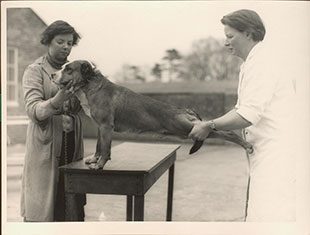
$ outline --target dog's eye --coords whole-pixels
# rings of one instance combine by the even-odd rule
[[[66,67],[64,71],[69,74],[71,74],[73,70],[69,67]]]

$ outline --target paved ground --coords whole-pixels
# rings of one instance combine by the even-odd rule
[[[183,143],[181,148],[177,151],[177,159],[175,167],[175,173],[173,215],[173,221],[242,221],[244,217],[246,195],[247,173],[247,163],[245,153],[241,148],[235,145],[204,145],[200,151],[192,157],[187,154],[191,146],[189,144]],[[24,150],[25,145],[12,145],[8,147],[8,164],[7,173],[8,177],[7,188],[7,215],[8,221],[21,221],[19,214],[20,182],[22,171]],[[96,221],[100,220],[113,221],[125,221],[126,196],[94,195],[87,194],[86,217],[86,221]],[[168,175],[167,171],[153,186],[146,194],[145,203],[145,221],[161,221],[165,220],[167,192],[167,183]],[[85,142],[85,151],[90,154],[95,148],[95,140],[88,138]],[[122,143],[119,141],[114,141],[114,145]]]

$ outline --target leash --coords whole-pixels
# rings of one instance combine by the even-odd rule
[[[63,155],[64,165],[68,165],[70,163],[69,160],[69,142],[68,137],[69,139],[68,133],[70,133],[63,130],[63,149],[64,147]],[[68,198],[64,190],[64,209],[65,217],[68,213]],[[69,110],[64,110],[63,115],[66,115],[72,118],[68,111]],[[72,156],[72,160],[73,158],[75,156]],[[74,155],[74,151],[73,149],[73,153]],[[63,183],[65,184],[65,180]]]
[[[67,165],[68,163],[68,137],[67,132],[64,132],[64,164]]]
[[[62,137],[64,137],[63,141],[64,149],[64,165],[67,165],[68,163],[68,137],[67,132],[64,131],[64,136]],[[64,214],[65,218],[68,213],[68,199],[66,194],[64,191],[64,210],[65,216]],[[64,115],[67,115],[67,111],[66,112],[65,110]],[[65,180],[64,183],[65,185]]]

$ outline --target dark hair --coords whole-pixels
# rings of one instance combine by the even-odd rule
[[[240,32],[249,32],[251,35],[253,40],[256,41],[262,41],[264,38],[266,32],[265,27],[260,17],[255,11],[244,9],[236,11],[224,16],[221,20],[221,21],[223,25],[227,25],[239,31]]]
[[[80,36],[71,25],[64,21],[60,20],[58,20],[49,25],[44,31],[41,36],[41,44],[45,45],[49,45],[53,38],[58,35],[63,34],[73,34],[73,44],[71,45],[76,45],[81,37]]]

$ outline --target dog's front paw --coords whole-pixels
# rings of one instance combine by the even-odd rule
[[[88,157],[84,160],[85,164],[88,164],[97,163],[98,159],[98,157],[96,155],[95,153],[95,155]]]
[[[103,168],[101,167],[100,166],[100,165],[96,163],[90,163],[89,165],[88,163],[88,168],[94,170],[98,170]]]
[[[98,161],[94,163],[91,163],[87,166],[91,169],[96,170],[104,169],[103,168],[109,159],[103,159],[103,157],[98,157],[100,158],[96,160]]]

